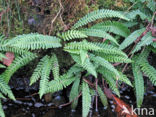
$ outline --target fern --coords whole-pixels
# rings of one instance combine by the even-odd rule
[[[82,111],[83,117],[87,117],[88,114],[90,109],[91,103],[91,98],[90,91],[89,87],[87,83],[83,81],[82,88]]]
[[[139,10],[134,10],[126,14],[126,17],[132,20],[136,18],[137,15],[139,15],[142,20],[148,19],[148,15],[147,17],[144,13]]]
[[[156,11],[156,7],[154,6],[156,6],[156,2],[153,0],[148,0],[147,3],[148,1],[147,6],[151,11],[155,12]]]
[[[121,56],[114,55],[110,55],[106,54],[108,55],[101,53],[95,53],[95,55],[100,56],[106,60],[110,62],[119,63],[131,63],[132,62],[129,58]]]
[[[134,78],[134,82],[136,95],[137,100],[136,98],[137,103],[137,107],[141,107],[143,101],[144,95],[144,82],[142,74],[139,66],[136,66],[138,65],[134,63],[133,62],[132,67]]]
[[[30,79],[30,85],[34,84],[38,79],[39,81],[39,79],[41,76],[41,72],[42,72],[45,61],[47,61],[49,58],[49,56],[45,56],[41,59],[40,60],[40,61],[34,71]]]
[[[47,36],[35,33],[30,33],[32,34],[26,34],[20,35],[8,41],[4,46],[8,46],[15,47],[23,49],[31,49],[29,50],[41,49],[56,48],[61,47],[61,46],[59,38],[57,38],[53,36]]]
[[[120,50],[124,49],[134,42],[145,30],[145,28],[137,30],[132,33],[120,44],[119,49],[122,49]]]
[[[20,68],[27,64],[31,61],[36,58],[36,54],[34,54],[30,53],[32,54],[27,54],[16,57],[12,64],[8,67],[7,68],[3,74],[2,74],[4,77],[6,82],[8,83],[12,75]]]
[[[79,95],[80,76],[79,75],[77,75],[75,80],[72,86],[71,91],[70,91],[70,96],[69,96],[69,99],[70,101],[73,101],[71,106],[72,109],[75,109],[78,103],[78,99],[75,98]],[[74,101],[73,101],[74,100]]]
[[[60,34],[57,35],[64,40],[65,41],[66,41],[78,38],[87,38],[87,35],[86,35],[81,32],[77,30],[69,30],[66,32],[64,32]]]
[[[107,69],[114,73],[116,76],[117,77],[119,77],[119,75],[118,71],[114,68],[115,67],[103,58],[98,56],[94,56],[93,54],[90,54],[91,60],[92,60],[97,64],[98,64]]]
[[[115,21],[104,21],[106,22],[99,23],[92,26],[91,29],[98,29],[106,32],[110,32],[121,36],[126,37],[130,34],[130,30],[126,27],[128,26],[126,26],[122,23]]]
[[[138,61],[139,66],[140,66],[142,71],[148,76],[150,80],[153,84],[154,85],[156,85],[156,71],[154,67],[150,65],[146,59],[141,59],[143,60]]]
[[[1,99],[0,102],[0,115],[1,117],[5,117],[5,115],[3,109]]]
[[[93,43],[85,41],[80,41],[82,42],[73,42],[66,44],[66,46],[64,48],[65,51],[69,51],[70,52],[75,53],[75,50],[85,50],[89,51],[88,50],[97,52],[101,52],[107,54],[113,54],[127,57],[127,55],[120,50],[113,46],[102,43]],[[73,51],[73,52],[71,51],[72,49]]]
[[[15,98],[10,88],[5,81],[4,82],[2,75],[0,78],[0,90],[3,94],[8,95],[9,98],[13,100],[15,100]]]
[[[4,65],[0,64],[0,68],[6,68]]]
[[[103,106],[107,106],[108,104],[107,99],[104,93],[100,87],[99,85],[97,89],[98,91],[98,93],[100,97],[101,101],[103,105]]]
[[[40,98],[42,98],[42,97],[45,93],[46,89],[47,91],[48,85],[48,84],[50,72],[52,68],[51,69],[52,64],[51,59],[46,59],[48,60],[44,61],[44,63],[41,73],[40,87],[39,94],[40,94]]]
[[[104,72],[104,69],[103,68],[101,69],[102,68],[98,69],[98,72],[102,74],[103,77],[109,85],[112,90],[120,97],[120,94],[118,89],[116,85],[116,81],[112,78],[112,74],[107,74],[110,72]]]
[[[116,38],[114,38],[109,34],[102,30],[96,29],[84,29],[80,31],[89,36],[97,37],[104,38],[105,38],[109,40],[117,45],[119,45],[115,39]]]
[[[146,45],[146,46],[151,44],[153,41],[152,39],[155,38],[151,36],[151,32],[148,32],[141,40],[136,46],[134,50],[131,52],[134,53],[140,50],[141,48],[142,47]]]
[[[48,93],[53,93],[57,91],[62,90],[64,88],[65,88],[71,84],[75,79],[75,77],[71,77],[67,74],[63,74],[65,75],[60,76],[59,80],[53,80],[49,82],[47,88],[45,92],[45,94]]]
[[[101,10],[94,11],[88,14],[82,18],[76,23],[74,25],[72,28],[75,29],[82,26],[87,24],[98,19],[104,18],[108,18],[117,17],[122,19],[129,20],[129,19],[124,16],[124,15],[117,11],[109,10],[105,9],[101,9]]]
[[[59,67],[58,60],[55,54],[54,53],[51,59],[52,63],[52,66],[53,76],[55,80],[59,79]]]
[[[81,60],[79,56],[77,55],[72,54],[72,57],[76,63],[80,65],[80,66],[86,70],[91,74],[96,77],[97,77],[97,74],[94,66],[91,62],[89,58],[86,58],[83,64],[82,63],[80,60]]]

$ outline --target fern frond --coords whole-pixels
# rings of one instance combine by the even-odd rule
[[[148,19],[148,16],[147,16],[142,12],[139,10],[134,10],[126,14],[126,18],[127,17],[132,20],[136,18],[137,15],[139,15],[142,20]]]
[[[132,62],[131,59],[130,59],[126,57],[114,55],[110,55],[106,54],[108,55],[101,53],[96,53],[97,56],[100,56],[106,60],[110,62],[119,63],[131,63]]]
[[[74,50],[72,51],[79,50],[85,50],[89,51],[88,50],[97,52],[101,52],[107,54],[113,54],[127,57],[127,55],[117,48],[113,46],[107,44],[101,43],[95,43],[87,42],[85,39],[84,41],[78,42],[72,42],[65,45],[64,50],[67,51]]]
[[[88,114],[91,106],[91,98],[90,91],[89,87],[87,83],[83,81],[82,88],[82,113],[83,117],[87,117]]]
[[[95,11],[94,11],[88,14],[82,18],[75,24],[74,25],[72,28],[72,29],[76,29],[77,28],[85,25],[89,23],[98,19],[105,18],[110,18],[115,17],[120,18],[125,20],[129,20],[129,19],[119,12],[118,11],[103,9]]]
[[[134,63],[133,62],[132,67],[134,78],[134,82],[136,95],[137,107],[139,107],[140,108],[142,104],[144,96],[144,82],[142,74],[139,66],[136,66],[138,65]]]
[[[77,75],[75,80],[72,86],[70,93],[69,100],[74,102],[72,102],[71,107],[73,109],[75,109],[78,103],[78,99],[75,100],[75,98],[79,95],[79,91],[80,79],[80,75]],[[73,100],[74,100],[75,101],[73,101]]]
[[[94,66],[91,62],[89,58],[86,58],[84,62],[82,64],[80,56],[72,54],[71,55],[72,57],[76,63],[86,70],[91,74],[96,77],[97,77],[97,74]]]
[[[146,59],[141,59],[143,60],[138,61],[138,63],[142,71],[148,76],[150,80],[153,84],[154,85],[156,85],[156,69],[152,66],[150,65]]]
[[[4,54],[0,53],[0,62],[3,58],[7,58]]]
[[[48,86],[45,92],[45,94],[48,93],[53,93],[57,91],[64,89],[63,88],[64,86],[64,88],[70,85],[75,79],[75,77],[71,77],[67,74],[63,74],[65,75],[60,76],[59,80],[53,80],[48,83]]]
[[[4,46],[17,47],[17,48],[26,49],[34,50],[37,49],[41,49],[56,48],[61,47],[60,40],[60,39],[53,36],[44,35],[35,33],[30,33],[32,34],[27,34],[19,35],[16,37],[8,41]]]
[[[146,46],[151,44],[153,41],[152,39],[155,38],[151,36],[151,32],[148,32],[141,40],[136,46],[134,50],[131,52],[134,53],[140,50],[141,48],[142,47],[146,45]]]
[[[128,26],[126,26],[122,23],[115,21],[104,21],[106,22],[99,23],[92,26],[91,29],[98,29],[106,32],[110,32],[121,36],[126,37],[130,34],[130,30],[126,27]]]
[[[59,65],[57,57],[54,53],[53,56],[51,58],[52,64],[52,68],[53,76],[55,80],[59,79]]]
[[[113,65],[103,58],[99,56],[95,56],[92,54],[88,55],[90,56],[91,60],[95,62],[97,64],[98,64],[103,67],[114,73],[116,76],[117,77],[119,77],[119,72],[115,69]]]
[[[60,34],[57,35],[64,40],[65,41],[66,41],[79,38],[85,38],[89,37],[80,31],[76,30],[69,30],[66,32],[64,32]]]
[[[135,41],[145,30],[145,28],[143,28],[138,30],[137,30],[132,33],[120,44],[119,49],[122,49],[120,50],[124,49]]]
[[[116,82],[113,78],[112,73],[106,72],[105,73],[105,69],[101,68],[103,69],[100,68],[99,70],[98,68],[98,72],[102,74],[103,77],[109,85],[109,86],[120,98],[120,94],[118,89],[116,85]],[[107,69],[107,71],[108,71],[108,70]]]
[[[1,117],[5,117],[5,115],[3,109],[1,99],[0,102],[0,115]]]
[[[43,67],[45,63],[45,61],[48,61],[49,57],[50,56],[45,56],[41,59],[40,60],[40,61],[34,71],[30,79],[30,85],[34,84],[41,76],[41,73],[43,69]]]
[[[89,36],[97,37],[104,38],[109,40],[117,45],[119,45],[114,37],[113,37],[109,34],[102,30],[96,29],[90,29],[92,28],[88,29],[87,28],[80,31]]]
[[[32,54],[27,54],[19,56],[16,57],[12,64],[8,67],[7,68],[3,74],[2,74],[4,77],[6,82],[8,83],[12,75],[20,68],[27,64],[31,61],[37,57],[36,54],[34,54],[30,53]]]
[[[0,68],[6,68],[6,66],[5,66],[1,64],[0,63]]]
[[[155,12],[156,10],[156,6],[155,8],[156,4],[156,1],[152,0],[148,0],[147,2],[147,6],[151,11]]]
[[[15,100],[15,98],[10,88],[7,84],[3,79],[3,77],[0,77],[0,90],[3,94],[7,95],[10,99]]]
[[[103,106],[107,106],[108,105],[107,98],[104,93],[100,87],[99,85],[97,88],[99,96],[100,96],[100,99],[103,105]]]
[[[41,73],[40,87],[39,91],[40,97],[41,99],[42,97],[45,93],[48,87],[49,78],[50,72],[52,68],[51,69],[52,63],[50,59],[46,59],[48,60],[44,61],[44,63]]]

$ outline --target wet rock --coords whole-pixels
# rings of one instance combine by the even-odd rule
[[[36,102],[34,106],[35,107],[39,108],[43,106],[44,106],[44,104],[37,102]]]
[[[51,102],[52,100],[52,95],[53,94],[49,93],[45,95],[44,98],[46,102]]]
[[[51,109],[51,110],[46,113],[45,113],[43,117],[56,117],[55,110]],[[63,114],[63,113],[62,112],[62,114]]]

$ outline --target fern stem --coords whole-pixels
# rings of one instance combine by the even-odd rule
[[[74,101],[78,99],[82,94],[82,91],[78,96],[71,101],[67,103],[63,104],[62,104],[58,107],[63,107],[69,105]]]
[[[97,89],[98,83],[98,79],[96,77],[96,112],[98,112],[98,93]]]

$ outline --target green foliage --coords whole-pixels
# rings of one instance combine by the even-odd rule
[[[52,36],[45,35],[34,33],[30,33],[32,34],[26,34],[20,35],[10,40],[5,44],[4,45],[4,46],[8,46],[24,49],[31,49],[29,50],[41,49],[56,48],[61,47],[60,41],[59,38]]]
[[[107,32],[113,33],[121,36],[126,37],[130,34],[130,30],[126,27],[128,26],[126,26],[122,23],[115,21],[107,21],[100,23],[96,24],[91,27],[93,29],[97,29]]]
[[[119,47],[121,50],[124,49],[134,42],[145,30],[145,28],[137,30],[132,33],[121,43]]]
[[[81,32],[77,30],[69,30],[66,32],[64,32],[60,34],[57,35],[64,40],[65,41],[66,41],[78,38],[87,38],[87,35],[86,35]]]
[[[79,93],[80,77],[81,76],[77,75],[75,80],[72,86],[70,93],[69,100],[72,101],[73,101],[71,107],[73,109],[75,109],[76,108],[78,103],[78,99],[75,99],[78,97]]]
[[[137,107],[141,107],[143,101],[144,95],[144,82],[142,74],[139,66],[135,63],[134,64],[133,62],[132,67],[134,78],[134,88],[135,86],[136,97]]]
[[[103,105],[106,106],[108,105],[107,99],[104,93],[100,87],[99,85],[97,89],[98,91],[98,93],[100,97],[100,99]]]
[[[94,11],[88,14],[82,18],[75,24],[74,25],[72,28],[75,29],[82,26],[87,24],[98,19],[105,18],[110,18],[115,17],[127,20],[129,19],[123,15],[123,14],[117,11],[109,10],[105,9],[101,9],[101,10]]]
[[[1,117],[5,117],[5,115],[3,109],[1,99],[0,102],[0,115]]]
[[[82,115],[83,117],[87,117],[88,114],[91,106],[91,96],[89,87],[87,83],[83,81],[82,88],[82,109],[83,113],[82,111],[83,114]]]

